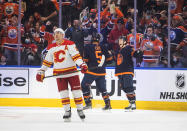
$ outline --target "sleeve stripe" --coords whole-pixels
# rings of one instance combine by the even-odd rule
[[[76,55],[72,57],[73,59],[80,56],[80,54],[76,54]]]
[[[43,61],[43,65],[44,65],[48,67],[52,67],[50,66],[54,63],[50,62],[49,62],[45,60]]]
[[[73,61],[76,61],[77,59],[81,59],[83,58],[79,55],[81,54],[78,54],[72,57]]]
[[[88,62],[90,60],[86,59],[83,59],[83,61]]]
[[[44,60],[42,61],[48,64],[51,64],[52,66],[52,62],[46,61],[48,60]]]
[[[115,76],[127,74],[130,74],[134,76],[134,73],[132,72],[123,72],[119,73],[116,73]]]
[[[109,61],[113,59],[113,57],[110,57],[105,60],[108,61]]]

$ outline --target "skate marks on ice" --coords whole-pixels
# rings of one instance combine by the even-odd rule
[[[182,131],[186,131],[187,112],[163,111],[136,110],[132,112],[126,112],[121,109],[112,109],[109,111],[104,111],[101,109],[89,109],[84,111],[86,117],[83,123],[77,114],[77,110],[73,108],[72,111],[72,115],[71,122],[64,122],[63,117],[64,112],[62,108],[41,108],[19,107],[0,107],[0,131],[57,131],[61,130],[68,131],[101,131],[105,130],[112,131],[122,131],[126,130],[137,131],[174,131],[178,130]]]

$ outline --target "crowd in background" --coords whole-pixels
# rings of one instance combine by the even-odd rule
[[[142,67],[168,67],[168,0],[137,0],[136,21],[136,40],[134,39],[134,11],[134,0],[101,0],[100,17],[98,20],[98,15],[97,0],[62,0],[62,20],[62,27],[65,31],[65,37],[70,40],[74,41],[82,56],[85,44],[90,44],[92,35],[93,33],[98,32],[98,23],[100,23],[100,33],[101,35],[100,44],[104,44],[113,54],[119,49],[118,40],[120,36],[126,36],[128,43],[135,48],[140,48],[143,52],[143,61],[137,61],[135,66]],[[21,47],[20,45],[21,53],[21,65],[37,66],[41,65],[42,60],[45,55],[47,45],[54,43],[53,32],[59,25],[59,0],[22,0],[22,7],[21,14],[18,13],[19,9],[19,0],[0,0],[0,65],[17,65],[18,51],[18,16],[21,16]],[[170,0],[171,17],[170,34],[170,63],[172,68],[187,68],[187,2],[184,0]],[[135,40],[137,45],[134,44]]]

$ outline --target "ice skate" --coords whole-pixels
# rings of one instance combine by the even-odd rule
[[[64,121],[65,122],[70,122],[71,120],[71,110],[67,111],[66,110],[63,117]]]
[[[90,109],[92,109],[92,103],[90,102],[91,103],[86,103],[86,104],[83,108],[83,110]]]
[[[85,115],[83,111],[84,110],[77,110],[77,112],[81,120],[84,121],[85,117]]]
[[[90,97],[88,98],[84,98],[85,103],[85,107],[84,105],[83,110],[90,109],[92,109],[92,102]]]
[[[108,110],[112,109],[111,106],[112,105],[104,105],[106,106],[101,109],[104,110]]]
[[[136,110],[136,103],[134,102],[130,102],[130,103],[128,107],[125,107],[125,111],[131,111]]]
[[[113,108],[111,108],[110,99],[104,99],[105,103],[105,107],[102,108],[102,110],[109,110]]]

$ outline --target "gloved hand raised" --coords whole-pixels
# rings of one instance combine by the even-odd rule
[[[88,69],[88,66],[84,63],[80,65],[81,71],[82,73],[86,73]]]
[[[45,76],[45,71],[40,69],[40,71],[39,69],[36,75],[36,80],[39,82],[43,82],[43,80]]]

